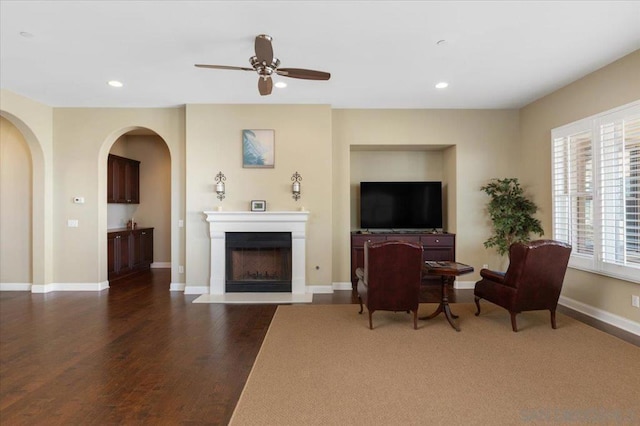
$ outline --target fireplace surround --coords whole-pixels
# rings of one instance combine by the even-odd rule
[[[209,224],[209,232],[211,244],[210,255],[210,279],[209,294],[201,296],[198,301],[202,303],[288,303],[311,302],[312,294],[306,292],[306,225],[309,215],[309,211],[251,212],[217,211],[205,211],[206,220]],[[272,233],[289,233],[291,237],[291,292],[226,292],[227,261],[226,233]]]

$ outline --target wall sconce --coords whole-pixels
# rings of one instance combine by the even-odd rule
[[[300,198],[301,190],[301,186],[300,182],[302,179],[301,175],[296,171],[292,177],[291,180],[293,181],[292,188],[292,196],[296,201]]]
[[[225,175],[220,172],[216,175],[215,179],[216,181],[215,189],[216,187],[217,198],[221,200],[222,201],[225,197],[225,186],[224,181],[226,181],[226,179]]]

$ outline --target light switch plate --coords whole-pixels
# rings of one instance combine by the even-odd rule
[[[79,227],[79,221],[75,219],[72,219],[68,220],[68,227]]]

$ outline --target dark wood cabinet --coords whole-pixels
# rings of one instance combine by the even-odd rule
[[[110,154],[108,157],[108,163],[107,167],[108,175],[107,200],[108,203],[138,204],[140,201],[140,181],[139,177],[140,165],[139,161],[117,156]]]
[[[137,272],[150,269],[150,266],[153,261],[153,228],[140,228],[133,230],[120,230],[108,232],[107,240],[108,248],[108,280],[114,280],[128,275]]]
[[[443,233],[375,233],[361,234],[355,232],[351,234],[351,280],[353,289],[357,289],[357,278],[355,274],[356,268],[364,266],[364,246],[366,242],[378,242],[391,240],[412,242],[422,244],[423,248],[423,260],[440,261],[455,261],[455,234]]]

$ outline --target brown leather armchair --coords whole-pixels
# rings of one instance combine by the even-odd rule
[[[538,240],[526,244],[520,243],[515,243],[510,246],[509,253],[510,262],[506,273],[497,272],[486,269],[479,271],[482,279],[476,283],[474,292],[477,309],[476,316],[480,314],[479,299],[485,299],[507,309],[510,313],[513,332],[517,332],[516,315],[521,312],[535,310],[550,310],[552,328],[556,329],[556,309],[572,247],[564,243],[552,240]]]
[[[421,245],[407,242],[395,241],[386,241],[377,243],[366,243],[364,249],[364,268],[358,268],[356,273],[359,278],[357,289],[360,306],[360,315],[363,311],[363,302],[367,307],[369,318],[369,326],[372,330],[372,315],[376,310],[399,311],[413,311],[414,329],[417,329],[417,315],[419,303],[423,261],[423,249]]]

